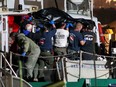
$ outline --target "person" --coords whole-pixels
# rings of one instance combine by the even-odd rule
[[[81,50],[85,52],[91,53],[92,54],[83,53],[82,57],[84,61],[85,60],[91,60],[95,58],[93,54],[94,52],[95,54],[95,46],[96,36],[94,32],[92,31],[93,29],[93,27],[88,24],[88,27],[87,25],[86,30],[85,28],[83,33],[82,31],[82,34],[84,38],[85,40],[86,38],[86,44],[82,46],[81,45]]]
[[[84,40],[82,34],[80,33],[81,29],[82,31],[83,25],[82,21],[77,21],[76,24],[75,29],[74,27],[74,31],[72,28],[69,32],[69,39],[68,50],[68,54],[72,54],[76,53],[76,54],[70,57],[69,58],[69,59],[74,60],[80,59],[78,57],[79,55],[78,54],[80,50],[81,45],[84,45],[86,41]]]
[[[66,23],[61,23],[59,26],[59,27],[56,31],[54,38],[54,54],[57,55],[63,55],[67,54],[67,51],[66,50],[68,45],[68,41],[69,33],[68,29],[65,29],[66,25]]]
[[[18,32],[20,27],[15,21],[15,20],[14,16],[8,16],[8,23],[9,33],[16,32]]]
[[[56,56],[60,56],[58,55],[62,56],[67,54],[68,41],[69,33],[68,27],[65,27],[68,25],[66,23],[62,22],[61,23],[60,22],[58,26],[60,27],[56,29],[56,32],[54,38],[54,45],[53,43],[54,47],[54,55]],[[57,75],[58,73],[57,74],[55,70],[54,73],[55,75],[56,73],[55,77],[56,76],[56,80],[61,80],[62,79],[61,76],[62,75],[61,68],[62,64],[61,66],[61,59],[60,61],[61,57],[56,57],[55,59],[56,63],[55,61],[56,65],[56,66],[53,67],[58,67],[59,65],[60,75]]]
[[[33,27],[35,25],[30,24],[26,24],[25,29],[21,30],[24,32],[21,32],[25,34],[25,36],[26,36],[33,40],[36,44],[38,44],[38,40],[39,41],[42,34],[42,32],[40,28],[34,27],[36,28],[34,33],[33,31],[32,33]]]
[[[40,67],[42,68],[40,69],[45,69],[44,68],[46,65],[48,69],[49,68],[53,68],[53,63],[54,59],[52,58],[46,58],[49,56],[53,56],[53,46],[52,39],[56,32],[56,28],[53,20],[52,20],[49,22],[51,27],[52,24],[52,29],[51,30],[45,26],[44,27],[45,29],[42,35],[38,44],[39,45],[41,50],[41,54],[39,54],[43,57],[46,57],[44,58],[40,58],[44,60],[38,63],[41,63],[44,65]],[[41,80],[41,78],[45,80],[44,72],[44,70],[42,74],[42,70],[41,71],[41,76],[40,74],[38,78],[40,78]],[[51,77],[47,77],[49,78],[46,78],[46,80],[51,80]]]
[[[26,60],[24,63],[25,66],[27,70],[27,74],[25,78],[24,79],[28,80],[32,79],[33,75],[33,71],[39,57],[40,53],[40,47],[36,44],[35,43],[35,42],[31,40],[31,39],[27,37],[22,33],[20,33],[16,34],[13,38],[11,34],[11,38],[15,40],[15,43],[16,41],[19,48],[20,46],[21,51],[21,55],[22,57],[26,57],[28,59],[24,59]]]

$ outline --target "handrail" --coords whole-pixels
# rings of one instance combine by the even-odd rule
[[[43,56],[40,56],[40,58],[52,58],[54,57],[57,58],[57,57],[60,57],[62,59],[63,58],[63,60],[65,59],[65,61],[64,62],[71,62],[71,63],[76,63],[76,64],[79,64],[79,61],[76,62],[68,59],[66,57],[70,56],[70,55],[74,55],[75,53],[74,54],[60,55],[59,56],[48,56],[48,57],[43,57]],[[116,58],[115,56],[105,56],[105,55],[98,55],[98,54],[95,54],[95,56],[97,56],[97,57],[102,56],[106,58],[108,57],[108,58],[111,58],[112,59],[113,58],[113,59]],[[82,53],[85,53],[90,55],[93,55],[93,53],[85,52],[84,51],[80,51],[80,55],[82,55]],[[12,69],[12,66],[20,67],[18,65],[14,65],[12,64],[10,65],[9,63],[6,64],[10,65],[9,67],[11,68],[11,70],[13,71]],[[66,68],[71,67],[71,66],[63,66],[63,69],[64,71],[63,72],[66,72],[65,70],[66,70]],[[48,69],[48,70],[56,70],[58,68],[48,69],[48,68],[47,69],[44,69],[44,70],[47,70]],[[11,52],[13,54],[17,55],[17,56],[22,56],[19,54]],[[8,62],[5,57],[3,53],[1,53],[5,60],[6,61]],[[86,65],[87,64],[87,65],[92,65],[88,63],[83,63],[79,65],[85,64]],[[105,71],[105,70],[98,70],[98,71]],[[106,74],[97,77],[98,77],[104,76]],[[64,76],[65,76],[64,78],[66,77],[64,74],[66,73],[63,73]],[[26,69],[26,67],[21,67]],[[38,69],[38,70],[43,70],[43,69]],[[110,69],[106,69],[106,70],[110,70]],[[113,68],[116,68],[116,67],[113,67]],[[13,75],[15,72],[13,72]],[[91,69],[93,69],[92,67]],[[82,56],[81,56],[82,57]],[[63,61],[62,62],[63,62]],[[63,64],[64,64],[64,63]],[[11,65],[12,65],[12,66]],[[80,67],[81,68],[81,67]],[[80,69],[81,70],[81,69]],[[68,72],[67,72],[68,73]],[[81,72],[80,72],[81,73]],[[80,76],[79,77],[80,77]]]
[[[10,64],[9,63],[3,54],[2,52],[1,54],[3,57],[5,61],[8,65],[9,67],[12,71],[15,76],[18,77],[17,75]]]

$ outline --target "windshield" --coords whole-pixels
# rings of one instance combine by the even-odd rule
[[[67,11],[72,12],[76,12],[78,14],[89,15],[90,11],[89,13],[90,9],[90,7],[91,3],[90,5],[89,0],[67,0]]]

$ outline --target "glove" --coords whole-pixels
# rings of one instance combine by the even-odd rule
[[[39,32],[40,30],[40,28],[38,28],[37,27],[36,32]]]
[[[55,25],[55,23],[52,19],[49,23],[53,25],[54,23]]]
[[[23,33],[26,35],[28,35],[30,32],[31,31],[23,30]]]
[[[37,25],[41,28],[43,28],[45,27],[41,24]]]
[[[73,27],[73,24],[71,23],[68,24],[70,25],[68,26]]]
[[[31,17],[29,17],[28,21],[32,21],[33,18]]]
[[[66,28],[73,27],[73,24],[71,23],[67,23]]]
[[[20,55],[24,57],[26,56],[26,52],[24,52]]]
[[[85,37],[84,39],[85,43],[87,39]]]
[[[66,28],[66,29],[69,28],[69,23],[67,23]]]

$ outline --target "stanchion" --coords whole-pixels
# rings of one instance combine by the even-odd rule
[[[12,52],[10,52],[10,64],[12,67]],[[12,71],[10,69],[10,73],[12,76]]]
[[[79,80],[81,76],[81,72],[82,60],[82,51],[80,51],[80,55],[79,66]]]
[[[65,63],[64,62],[66,58],[63,57],[61,60],[62,62],[62,67],[63,77],[64,85],[65,83],[64,87],[66,87],[66,76],[65,71],[66,73],[65,68],[65,64],[64,66]]]
[[[58,64],[58,58],[56,62],[56,67],[58,75],[58,79],[61,80],[60,70]]]
[[[19,61],[19,68],[20,74],[19,72],[20,76],[20,87],[23,87],[22,76],[22,63],[20,59]]]

